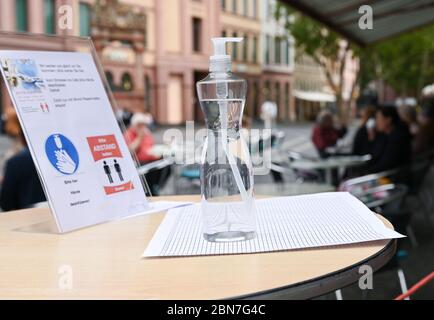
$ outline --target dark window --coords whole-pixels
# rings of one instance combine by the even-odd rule
[[[151,110],[152,106],[152,84],[149,76],[145,76],[145,100],[146,110],[149,111]]]
[[[249,0],[244,0],[243,11],[244,16],[248,16],[249,12],[249,9],[248,4]]]
[[[258,62],[258,38],[255,36],[253,39],[253,62],[256,63]]]
[[[285,88],[285,104],[286,114],[286,118],[289,119],[290,113],[290,87],[289,83],[286,83]]]
[[[268,101],[271,99],[271,85],[269,81],[266,81],[265,84],[264,88],[264,92],[265,100]]]
[[[222,31],[222,37],[227,37],[227,33],[224,29],[224,31]]]
[[[275,40],[275,62],[276,64],[280,64],[282,63],[281,54],[281,39],[278,37],[276,37]]]
[[[115,85],[114,83],[113,74],[110,72],[109,71],[105,72],[105,74],[106,78],[111,90],[114,91],[116,91]]]
[[[80,36],[85,37],[91,36],[90,35],[90,8],[88,4],[86,3],[80,3],[79,6],[79,10],[80,14],[79,18],[80,22]]]
[[[226,10],[226,0],[221,0],[221,6],[224,11]]]
[[[258,84],[256,81],[253,84],[252,90],[253,92],[253,103],[254,115],[255,117],[259,117],[260,112],[259,107]]]
[[[253,0],[253,17],[256,18],[258,17],[258,10],[257,6],[258,6],[257,0]]]
[[[290,41],[287,41],[285,48],[286,46],[286,56],[285,54],[286,59],[286,63],[289,67],[291,59],[290,52]]]
[[[247,34],[244,35],[243,48],[243,60],[244,62],[248,62],[249,45],[249,38]]]
[[[123,39],[125,40],[121,40],[120,43],[121,43],[123,47],[128,48],[132,48],[133,46],[133,42],[130,40]]]
[[[232,0],[232,10],[234,14],[236,14],[238,10],[238,8],[237,4],[238,0]]]
[[[147,48],[148,46],[148,19],[147,15],[144,15],[145,23],[144,38],[143,45],[144,43],[144,48]]]
[[[27,32],[28,30],[28,13],[27,0],[17,0],[15,1],[16,19],[16,30],[20,32]]]
[[[196,52],[201,52],[201,39],[202,25],[202,21],[200,18],[196,18],[196,17],[192,19],[193,29],[193,51]]]
[[[232,53],[233,57],[233,60],[237,61],[238,59],[238,43],[233,43],[233,49]],[[232,34],[234,38],[238,37],[237,33],[236,32]]]
[[[44,0],[44,5],[45,21],[45,33],[50,34],[55,34],[56,29],[55,26],[55,0]]]
[[[128,73],[124,73],[121,80],[122,84],[121,87],[122,91],[132,91],[133,89],[133,83],[131,75]]]
[[[270,57],[271,41],[271,37],[267,35],[266,38],[266,45],[265,58],[266,64],[270,64]]]
[[[278,110],[280,110],[281,96],[280,83],[277,82],[275,85],[275,101],[278,107]]]

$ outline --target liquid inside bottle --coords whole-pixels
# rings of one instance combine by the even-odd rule
[[[203,231],[205,239],[212,242],[218,242],[241,241],[253,239],[256,235],[256,221],[253,184],[253,169],[248,148],[240,131],[245,100],[246,86],[245,81],[230,74],[223,83],[219,80],[214,79],[212,75],[197,84],[201,106],[204,113],[207,127],[207,134],[202,155],[201,172],[201,184]]]

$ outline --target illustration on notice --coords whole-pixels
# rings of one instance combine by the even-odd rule
[[[107,163],[106,161],[103,162],[104,166],[104,171],[108,178],[108,180],[110,184],[114,183],[113,177],[112,176],[110,167]]]
[[[37,66],[35,61],[30,59],[2,59],[1,64],[6,76],[8,82],[12,89],[21,89],[24,91],[36,92],[40,92],[42,88],[46,88],[42,79],[39,75]]]
[[[113,185],[114,181],[112,174],[112,169],[108,163],[106,162],[108,161],[103,161],[104,166],[103,167],[104,171],[107,176],[109,183]],[[118,177],[121,182],[125,181],[124,180],[122,173],[122,170],[120,164],[115,160],[113,161],[113,166],[114,172],[116,172]]]
[[[118,174],[120,181],[124,181],[123,174],[122,176],[122,171],[121,167],[117,161],[118,160],[114,160],[114,166],[115,170]]]
[[[133,181],[128,181],[128,177],[130,174],[124,170],[125,166],[124,159],[115,136],[113,135],[105,135],[107,136],[88,137],[87,139],[93,158],[95,162],[98,174],[106,195],[111,195],[116,194],[134,189]]]
[[[45,148],[46,154],[48,159],[54,168],[61,173],[66,175],[70,175],[74,174],[77,170],[79,165],[79,156],[77,150],[73,144],[68,138],[61,134],[53,134],[46,139]]]
[[[40,107],[42,112],[45,113],[49,113],[50,111],[49,107],[47,103],[40,103]]]

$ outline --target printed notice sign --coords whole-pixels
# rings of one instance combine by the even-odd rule
[[[138,214],[148,209],[148,204],[132,158],[115,117],[108,97],[93,59],[91,55],[86,53],[59,52],[0,51],[0,69],[17,112],[52,211],[60,232],[66,232],[107,221]]]

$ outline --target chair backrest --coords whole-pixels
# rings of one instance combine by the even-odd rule
[[[167,159],[162,159],[147,164],[142,166],[137,169],[140,176],[148,173],[154,170],[158,170],[164,168],[173,164],[173,162]]]
[[[275,149],[278,149],[282,148],[284,142],[286,137],[286,133],[282,131],[279,131],[272,134],[271,143],[271,147]]]
[[[410,166],[409,173],[409,181],[408,185],[410,186],[409,193],[414,195],[419,193],[426,179],[431,167],[434,163],[434,149],[420,154],[412,158],[412,162]]]
[[[371,189],[369,194],[371,194],[370,201],[364,202],[366,206],[373,209],[376,208],[382,208],[389,207],[389,211],[393,211],[398,212],[401,207],[406,196],[408,192],[408,187],[404,185],[398,184],[397,185],[379,186],[381,187]],[[390,210],[390,206],[393,206],[393,210]]]
[[[384,178],[388,178],[390,179],[398,174],[400,170],[398,169],[395,169],[391,170],[385,171],[378,173],[370,174],[363,176],[347,180],[342,183],[339,189],[342,191],[350,191],[348,190],[359,185],[362,186],[366,185],[368,187],[372,187],[379,186],[380,184],[380,179]]]
[[[410,175],[411,173],[410,182],[410,193],[415,194],[417,194],[422,186],[429,171],[430,171],[431,163],[431,159],[427,158],[423,159],[422,159],[414,161],[413,162],[410,169]]]
[[[288,156],[291,162],[297,160],[305,160],[314,161],[318,161],[318,158],[313,158],[315,157],[308,156],[299,152],[291,150],[288,151]]]

